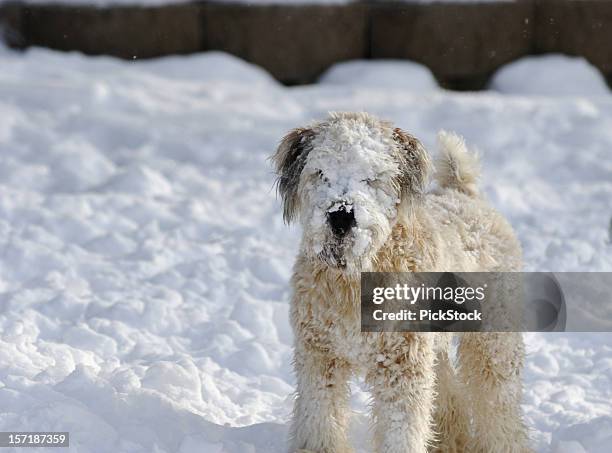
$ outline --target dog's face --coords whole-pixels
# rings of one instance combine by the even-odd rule
[[[356,272],[369,269],[377,252],[387,240],[402,209],[414,202],[424,190],[429,167],[429,159],[421,144],[413,137],[387,123],[365,114],[342,113],[332,115],[327,120],[308,127],[293,130],[283,140],[273,158],[279,175],[278,186],[284,205],[284,217],[287,223],[297,217],[303,226],[303,251],[308,258],[322,261],[326,265],[348,272]]]

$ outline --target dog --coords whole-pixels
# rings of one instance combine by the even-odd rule
[[[327,119],[290,131],[282,140],[272,159],[278,176],[277,186],[286,222],[299,221],[304,232],[291,281],[292,294],[290,317],[294,335],[294,365],[297,387],[290,433],[290,453],[347,453],[353,451],[346,434],[349,417],[349,378],[362,373],[371,393],[374,450],[379,453],[461,452],[472,453],[522,453],[530,451],[520,408],[522,394],[521,371],[524,359],[524,348],[521,333],[461,333],[457,344],[457,367],[449,352],[453,340],[450,333],[361,333],[360,328],[360,272],[521,271],[522,251],[510,224],[486,202],[477,187],[480,169],[477,156],[468,151],[462,138],[446,131],[439,134],[440,151],[434,176],[437,186],[430,190],[429,177],[435,164],[418,139],[392,124],[365,113],[332,113]]]

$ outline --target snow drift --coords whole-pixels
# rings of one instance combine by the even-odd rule
[[[384,87],[362,90],[342,84],[283,88],[259,69],[219,53],[144,62],[129,62],[33,49],[23,54],[0,49],[0,387],[0,430],[70,431],[73,452],[177,452],[282,453],[294,382],[290,362],[292,340],[287,318],[287,283],[300,232],[285,227],[273,188],[274,177],[268,159],[285,131],[335,110],[368,110],[415,134],[432,150],[438,129],[456,130],[481,151],[484,191],[515,226],[525,249],[527,270],[611,271],[612,259],[608,230],[612,213],[612,101],[607,98],[520,98],[493,93],[459,94],[440,91],[417,93]],[[527,335],[524,411],[537,451],[595,450],[608,439],[612,396],[612,336],[588,334]],[[357,383],[353,384],[353,437],[367,452],[367,392]]]

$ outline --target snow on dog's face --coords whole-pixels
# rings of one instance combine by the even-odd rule
[[[294,129],[283,140],[273,158],[279,174],[278,187],[284,203],[284,218],[288,222],[298,217],[303,227],[303,251],[308,258],[319,260],[332,267],[352,272],[370,269],[375,255],[388,238],[399,214],[400,207],[408,204],[423,191],[429,166],[428,156],[418,140],[390,124],[363,113],[340,113],[331,115],[327,120],[305,128]]]

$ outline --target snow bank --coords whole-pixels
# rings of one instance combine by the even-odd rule
[[[414,62],[398,60],[356,60],[336,64],[326,71],[319,79],[320,84],[348,86],[363,88],[379,88],[396,89],[414,92],[425,92],[439,90],[437,82],[429,69],[424,66]]]
[[[204,53],[185,56],[170,56],[156,59],[144,60],[138,63],[137,67],[163,77],[174,79],[199,81],[197,82],[223,81],[259,85],[277,85],[276,80],[266,71],[260,67],[223,52],[213,51]]]
[[[506,94],[535,95],[599,96],[610,96],[610,91],[602,75],[597,68],[593,66],[583,58],[554,54],[541,56],[526,57],[502,67],[494,75],[490,84],[490,89]]]
[[[433,147],[438,129],[458,130],[481,151],[484,165],[483,190],[514,224],[525,247],[526,267],[533,270],[612,270],[612,249],[608,237],[612,192],[612,100],[600,99],[507,97],[494,93],[460,94],[441,91],[422,94],[382,87],[363,90],[328,84],[284,89],[256,68],[219,53],[146,62],[129,62],[33,49],[23,55],[0,49],[0,346],[0,430],[69,430],[73,452],[179,452],[282,453],[294,382],[290,366],[292,336],[288,325],[287,283],[300,232],[284,226],[268,159],[285,131],[335,110],[366,110],[392,120]],[[609,425],[597,419],[612,413],[612,335],[542,335],[528,335],[524,409],[538,452],[573,441],[586,450],[607,436]],[[360,452],[367,451],[367,393],[359,382],[352,385],[353,431]]]

